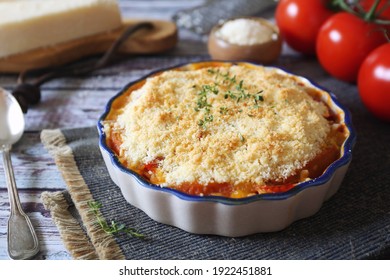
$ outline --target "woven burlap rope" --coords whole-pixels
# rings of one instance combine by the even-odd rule
[[[121,250],[117,244],[113,236],[104,232],[100,226],[96,223],[96,217],[89,210],[88,202],[94,200],[83,178],[80,173],[74,158],[71,148],[67,145],[66,140],[60,130],[43,130],[41,134],[41,141],[54,159],[68,188],[69,193],[80,216],[81,220],[86,232],[82,228],[78,222],[71,214],[68,210],[69,206],[61,192],[43,192],[41,198],[46,209],[49,210],[54,221],[59,230],[63,241],[70,254],[76,259],[108,259],[112,260],[125,258]]]

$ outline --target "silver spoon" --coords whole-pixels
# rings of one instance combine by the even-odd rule
[[[20,139],[24,131],[24,115],[16,99],[8,92],[0,87],[0,151],[3,155],[3,159],[10,204],[10,216],[8,222],[8,233],[7,237],[8,245],[8,252],[11,259],[28,259],[39,253],[39,244],[37,236],[29,218],[24,212],[21,205],[16,185],[11,161],[10,152],[12,145]]]

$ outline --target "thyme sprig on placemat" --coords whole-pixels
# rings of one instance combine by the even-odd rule
[[[107,222],[103,217],[100,212],[102,205],[100,202],[92,201],[88,201],[88,205],[90,209],[91,212],[95,215],[96,219],[96,223],[107,233],[113,235],[121,233],[124,233],[133,237],[141,238],[145,238],[145,235],[144,235],[140,233],[135,229],[134,228],[130,228],[123,224],[119,224],[115,221],[111,221],[111,223],[107,223]]]

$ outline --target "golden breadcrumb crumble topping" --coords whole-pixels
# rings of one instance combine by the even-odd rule
[[[107,136],[114,134],[121,136],[117,157],[131,169],[137,170],[151,162],[155,163],[158,168],[152,181],[163,186],[176,186],[187,183],[207,185],[211,183],[228,183],[233,185],[248,184],[264,185],[270,182],[282,182],[299,172],[329,145],[337,145],[333,136],[333,124],[328,119],[330,115],[329,108],[321,98],[320,90],[313,87],[294,76],[275,69],[258,66],[234,65],[230,66],[210,67],[184,71],[166,71],[147,79],[145,83],[127,96],[123,106],[115,111],[115,118],[104,123]]]

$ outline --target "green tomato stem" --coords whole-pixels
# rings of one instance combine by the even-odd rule
[[[380,0],[375,0],[375,2],[371,6],[369,11],[365,13],[359,5],[355,6],[360,10],[358,11],[354,10],[351,6],[353,4],[358,4],[358,0],[353,1],[355,2],[348,3],[347,4],[345,0],[334,0],[331,2],[333,6],[337,6],[342,10],[349,13],[361,18],[366,21],[369,22],[373,22],[377,24],[384,25],[390,25],[390,20],[378,19],[377,16],[379,14],[387,7],[387,3],[377,14],[376,11],[377,10],[379,3],[380,5]]]
[[[349,13],[353,14],[357,16],[359,16],[359,14],[348,5],[345,1],[346,0],[334,0],[334,3],[338,5],[341,9]]]
[[[376,15],[376,13],[375,13],[378,6],[380,2],[380,0],[375,0],[375,1],[368,12],[365,14],[364,18],[366,21],[370,21],[374,19],[375,19]]]

